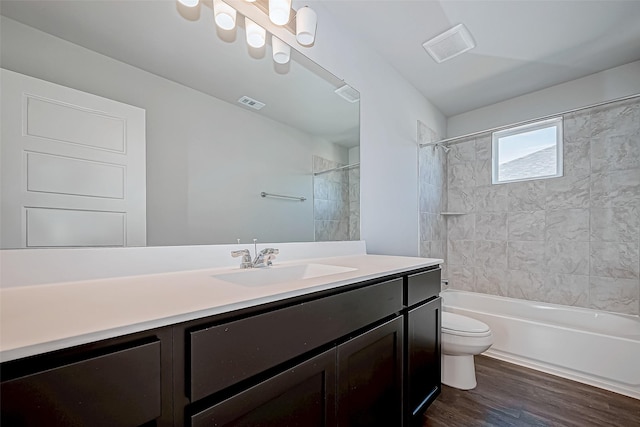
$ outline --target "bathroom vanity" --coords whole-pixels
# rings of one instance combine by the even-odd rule
[[[91,341],[91,334],[59,341],[57,350],[40,353],[38,345],[3,352],[2,375],[2,425],[65,425],[252,426],[256,425],[351,426],[381,425],[390,426],[421,424],[422,414],[440,392],[440,260],[365,255],[333,258],[329,264],[345,269],[341,272],[262,286],[243,273],[211,274],[213,270],[122,279],[123,290],[152,279],[182,281],[182,292],[201,287],[204,276],[218,287],[221,305],[209,302],[212,307],[139,323],[135,332],[123,334],[131,325],[113,328],[110,338]],[[172,297],[179,308],[188,295],[177,293]],[[236,302],[228,299],[235,279]],[[329,262],[313,264],[316,271]],[[152,298],[138,305],[154,304]],[[78,297],[92,299],[91,294]]]

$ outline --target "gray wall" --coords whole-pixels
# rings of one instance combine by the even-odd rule
[[[59,39],[2,17],[1,64],[4,68],[146,109],[147,127],[147,209],[148,245],[159,245],[222,243],[235,243],[238,237],[247,242],[256,237],[261,241],[314,241],[312,193],[312,155],[318,155],[345,163],[347,159],[347,150],[325,142],[314,140],[308,135],[202,93]],[[306,196],[306,203],[288,203],[282,200],[262,199],[259,195],[261,191]]]
[[[446,277],[453,288],[525,299],[592,308],[637,315],[640,309],[640,99],[584,110],[564,116],[564,177],[491,186],[490,133],[469,139],[452,146],[447,156],[447,210],[465,213],[447,217]],[[422,180],[422,188],[429,188],[429,182]],[[425,220],[422,225],[428,229],[430,223]],[[434,252],[423,251],[424,256]]]
[[[321,1],[314,1],[312,6],[318,15],[318,34],[313,47],[299,49],[307,56],[337,76],[345,80],[361,93],[361,154],[362,164],[360,169],[361,189],[361,238],[367,242],[367,253],[418,256],[418,151],[416,143],[416,121],[420,120],[443,135],[446,129],[446,118],[370,46],[361,41],[358,34],[339,24],[323,6]],[[268,30],[288,41],[293,38],[286,31],[268,25]],[[237,9],[258,20],[260,13],[250,12],[251,4],[243,2],[246,7]],[[301,0],[294,0],[293,9],[309,4]]]
[[[483,130],[570,110],[596,104],[603,101],[617,99],[628,95],[640,93],[640,60],[630,63],[524,95],[447,118],[447,137],[456,137]]]

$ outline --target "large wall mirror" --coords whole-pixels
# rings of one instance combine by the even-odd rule
[[[145,244],[150,246],[209,244],[249,243],[255,238],[262,242],[359,240],[359,104],[356,90],[346,97],[338,95],[346,84],[292,48],[290,63],[278,64],[271,59],[271,38],[263,49],[248,47],[240,14],[235,31],[221,31],[214,24],[211,0],[202,0],[196,9],[186,10],[175,1],[1,1],[1,67],[5,70],[144,109],[145,149]],[[2,248],[58,246],[28,241],[19,243],[2,240]],[[265,105],[258,111],[238,101],[246,96]],[[16,226],[24,230],[25,214],[20,212],[21,224],[3,226],[3,235]],[[23,186],[24,177],[2,178]],[[294,198],[262,197],[262,193],[290,196]],[[9,195],[3,188],[3,209]],[[9,138],[3,133],[3,148]]]

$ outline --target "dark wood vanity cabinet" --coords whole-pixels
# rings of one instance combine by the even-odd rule
[[[403,324],[401,316],[373,329],[338,346],[337,351],[338,390],[337,397],[337,417],[339,426],[359,427],[372,426],[401,426],[403,414],[402,397],[403,369]]]
[[[405,313],[404,318],[406,335],[405,346],[405,396],[406,410],[405,415],[406,425],[419,426],[423,424],[423,413],[441,392],[441,299],[439,295],[442,270],[438,269],[406,276]]]
[[[418,419],[440,390],[440,269],[434,267],[406,274],[399,274],[205,318],[46,354],[4,363],[0,368],[2,379],[2,426],[82,425],[101,426],[376,426],[408,426]]]
[[[185,332],[187,338],[185,367],[189,374],[187,388],[190,401],[194,402],[275,367],[282,365],[306,353],[310,354],[323,346],[336,342],[352,333],[390,316],[398,315],[402,307],[402,279],[398,278],[319,298],[297,302],[291,305],[228,321],[223,320],[203,327],[186,327]]]
[[[349,426],[370,425],[371,420],[389,419],[394,421],[385,425],[402,425],[402,380],[403,324],[401,314],[403,307],[403,278],[398,277],[345,291],[294,303],[288,306],[208,325],[188,325],[183,331],[187,351],[182,369],[188,371],[188,380],[184,386],[189,404],[185,407],[185,418],[194,426],[241,425],[288,426],[333,426],[340,425]]]
[[[214,426],[226,427],[255,426],[273,427],[292,426],[325,427],[335,425],[335,396],[336,382],[335,349],[330,349],[230,397],[208,408],[193,414],[190,418],[191,425],[195,427]]]
[[[4,363],[1,368],[2,381],[0,394],[1,410],[0,418],[2,427],[17,426],[135,426],[149,424],[156,425],[171,425],[173,420],[171,392],[171,329],[162,329],[154,332],[129,336],[125,339],[115,339]]]

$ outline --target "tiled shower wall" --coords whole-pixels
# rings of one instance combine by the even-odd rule
[[[360,239],[360,166],[350,168],[348,172],[349,188],[349,240],[355,241]]]
[[[440,214],[446,210],[447,199],[446,188],[446,155],[442,149],[431,146],[420,149],[419,156],[419,177],[420,181],[419,190],[420,232],[420,256],[444,259],[446,252],[447,231],[445,217]],[[418,142],[422,144],[436,141],[441,139],[435,132],[422,122],[418,121]],[[446,264],[442,275],[446,278]]]
[[[446,160],[446,175],[447,211],[462,213],[447,217],[446,275],[452,288],[538,301],[585,307],[638,315],[640,306],[640,101],[635,99],[584,110],[564,116],[564,177],[495,185],[491,185],[491,135],[487,134],[452,145]],[[424,178],[430,165],[421,157],[421,188],[430,191],[433,184]],[[431,220],[423,218],[420,226],[429,229]],[[435,252],[422,250],[423,256],[434,256]],[[430,233],[421,231],[421,239]],[[420,151],[432,150],[427,146]]]
[[[360,215],[359,184],[360,176],[358,167],[330,172],[313,177],[315,241],[336,241],[359,240],[359,221]],[[320,172],[346,165],[318,156],[313,156],[313,172]]]

